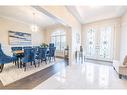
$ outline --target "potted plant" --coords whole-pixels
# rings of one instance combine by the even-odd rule
[[[40,46],[40,47],[47,48],[48,46],[48,44],[44,43],[43,42]]]

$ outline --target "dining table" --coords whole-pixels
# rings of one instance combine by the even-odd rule
[[[22,68],[23,65],[22,60],[23,56],[24,58],[24,50],[16,50],[11,52],[16,56],[18,60],[17,61],[18,68]],[[47,48],[46,55],[48,55],[50,51],[49,48]],[[36,51],[36,55],[38,55],[39,51],[38,54]]]
[[[23,54],[24,52],[24,50],[17,50],[12,52],[15,54]]]

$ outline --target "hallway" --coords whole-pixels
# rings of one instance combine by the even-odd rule
[[[107,65],[103,65],[87,62],[82,63],[84,64],[77,63],[77,64],[73,62],[73,64],[65,68],[61,69],[61,71],[57,73],[42,83],[38,86],[33,89],[123,89],[121,88],[126,89],[127,87],[127,81],[123,78],[124,79],[119,79],[117,74],[115,70],[114,70],[112,66]]]

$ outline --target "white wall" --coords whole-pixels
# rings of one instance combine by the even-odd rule
[[[4,52],[8,53],[9,54],[11,53],[6,51],[10,50],[9,40],[8,33],[9,30],[14,31],[28,33],[32,34],[32,45],[39,45],[43,42],[44,38],[43,40],[44,36],[43,38],[43,32],[41,28],[37,33],[32,32],[30,28],[31,25],[26,23],[24,23],[24,22],[9,18],[1,17],[0,18],[0,42],[2,45],[3,50],[4,48]],[[7,49],[9,50],[6,50]]]
[[[122,15],[121,22],[121,42],[120,55],[120,63],[122,64],[125,56],[127,55],[127,12],[123,17]]]
[[[120,28],[121,30],[120,23],[121,19],[119,18],[111,18],[113,19],[109,19],[98,21],[95,22],[82,25],[82,43],[85,48],[86,46],[86,31],[87,33],[86,29],[90,28],[88,27],[93,27],[98,30],[99,29],[102,27],[109,26],[111,26],[113,29],[113,36],[112,41],[113,39],[113,45],[112,49],[114,49],[110,52],[113,52],[112,57],[113,60],[119,60],[120,58],[119,54],[120,56],[120,31],[121,33]]]

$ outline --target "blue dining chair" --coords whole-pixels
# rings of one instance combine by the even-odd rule
[[[0,73],[1,73],[4,67],[4,64],[10,63],[16,60],[16,57],[12,57],[7,55],[3,53],[1,46],[1,43],[0,46]]]
[[[40,64],[40,62],[45,61],[46,65],[47,63],[47,57],[46,59],[47,48],[39,48],[38,51],[38,55],[36,57],[37,61],[38,59],[38,64]]]
[[[24,68],[24,71],[26,71],[26,67],[27,63],[32,63],[33,62],[36,68],[35,57],[34,50],[32,49],[24,49],[24,56],[22,60],[22,63],[24,64],[22,64]]]
[[[35,60],[39,61],[37,62],[39,67],[40,64],[41,56],[40,49],[39,48],[41,47],[34,47]]]
[[[14,65],[18,65],[18,69],[19,67],[20,62],[21,64],[21,59],[23,56],[23,54],[17,54],[13,53],[13,56],[17,58],[18,59],[14,62],[12,62],[16,64]],[[12,52],[20,50],[24,49],[21,47],[11,47]]]
[[[32,60],[31,58],[32,62],[32,64],[33,62],[36,68],[36,66],[35,60],[37,53],[38,53],[37,48],[32,48],[31,50]]]
[[[30,46],[25,46],[27,47],[23,47],[23,49],[32,49],[32,47]]]
[[[49,51],[47,55],[48,58],[51,62],[51,59],[54,59],[55,62],[55,53],[56,47],[49,47]]]
[[[22,50],[22,47],[11,47],[12,51],[21,50]]]

